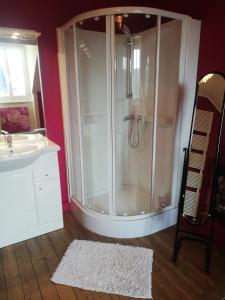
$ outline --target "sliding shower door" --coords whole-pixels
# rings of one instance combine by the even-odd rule
[[[79,83],[79,95],[80,115],[83,157],[84,197],[84,204],[93,210],[104,213],[109,213],[109,162],[109,145],[108,141],[109,123],[109,114],[108,110],[109,106],[108,100],[107,83],[106,30],[106,16],[86,19],[76,24],[76,38],[78,65]]]
[[[157,121],[155,145],[154,172],[154,192],[152,198],[152,211],[155,212],[171,205],[172,201],[172,186],[175,145],[175,136],[177,128],[178,111],[179,105],[178,101],[179,91],[179,74],[180,60],[181,36],[182,22],[178,20],[174,20],[169,18],[161,18],[159,36],[159,43],[160,47],[159,51],[158,72],[158,84],[157,105],[156,113]]]
[[[74,33],[73,26],[64,31],[64,46],[65,56],[66,72],[66,76],[68,104],[69,108],[67,117],[69,121],[69,125],[67,129],[67,133],[70,137],[69,141],[73,156],[67,156],[70,163],[70,171],[73,176],[71,177],[76,179],[73,181],[70,177],[69,187],[69,193],[81,202],[83,202],[82,191],[82,157],[81,159],[82,153],[81,148],[79,126],[79,117],[80,115],[78,107],[77,97],[78,93],[76,84],[74,83],[78,80],[75,69],[75,46]]]
[[[156,58],[157,34],[157,17],[143,14],[131,14],[127,15],[115,15],[114,19],[115,33],[115,97],[114,102],[115,118],[115,176],[116,180],[115,187],[116,215],[136,215],[149,213],[151,210],[151,201],[150,201],[152,186],[151,187],[152,177],[153,121],[155,90]]]
[[[171,205],[172,200],[173,162],[175,147],[175,138],[177,126],[179,79],[180,56],[182,21],[151,15],[138,14],[114,15],[115,69],[114,117],[115,131],[115,191],[116,215],[136,215],[159,211]]]
[[[70,124],[71,148],[74,156],[70,158],[73,166],[72,170],[75,181],[70,183],[73,194],[83,205],[97,212],[118,216],[133,216],[159,211],[172,204],[172,193],[175,138],[177,127],[179,81],[182,21],[175,20],[153,15],[129,13],[130,14],[100,16],[80,21],[66,30],[64,36],[66,58],[67,86]]]

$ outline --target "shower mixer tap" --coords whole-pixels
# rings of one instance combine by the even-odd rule
[[[135,116],[134,114],[130,114],[130,115],[124,117],[123,121],[135,120],[140,121],[138,120],[142,120],[142,116],[140,115]]]
[[[13,147],[12,146],[12,137],[9,133],[8,131],[2,130],[0,131],[2,135],[3,134],[5,138],[5,141],[9,148]]]
[[[139,145],[139,121],[142,120],[142,116],[140,115],[136,115],[133,113],[132,113],[129,115],[124,117],[123,121],[131,121],[130,124],[130,128],[128,130],[128,139],[129,143],[132,148],[137,148]],[[134,132],[134,122],[136,119],[136,129]],[[137,140],[135,142],[134,139],[135,135],[137,138]]]
[[[131,114],[129,115],[124,117],[123,121],[125,121],[134,120],[135,118],[133,114]]]

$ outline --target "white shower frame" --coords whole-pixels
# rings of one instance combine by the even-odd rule
[[[144,236],[158,231],[168,227],[176,223],[177,209],[180,190],[183,162],[183,148],[188,145],[189,134],[191,123],[191,112],[194,104],[197,70],[201,22],[186,15],[171,12],[147,7],[114,7],[112,8],[99,9],[81,14],[73,18],[57,29],[58,54],[62,106],[63,114],[64,132],[66,155],[67,177],[69,197],[72,212],[83,225],[89,229],[97,233],[108,236],[117,237],[133,237]],[[155,81],[155,91],[153,125],[153,141],[156,140],[157,132],[157,116],[159,67],[160,35],[160,29],[161,17],[166,17],[182,21],[181,47],[179,73],[179,111],[177,121],[177,127],[175,139],[173,170],[171,205],[162,209],[158,212],[151,212],[143,215],[127,216],[116,216],[115,200],[115,138],[114,125],[115,121],[114,116],[114,68],[112,67],[114,63],[114,19],[113,15],[125,13],[148,14],[158,16],[157,21],[157,47]],[[89,18],[99,17],[100,16],[106,16],[106,26],[107,72],[108,76],[107,81],[108,87],[107,91],[108,111],[108,115],[112,117],[108,132],[109,157],[108,161],[109,175],[109,214],[107,215],[92,210],[85,206],[84,179],[84,173],[82,143],[80,112],[79,85],[79,81],[77,61],[78,55],[76,45],[76,23]],[[66,70],[66,61],[64,47],[64,31],[73,26],[75,48],[75,62],[77,101],[80,146],[81,166],[82,202],[75,198],[75,179],[72,166],[73,156],[70,136],[71,136],[69,113]],[[152,155],[151,184],[152,188],[149,200],[150,202],[154,191],[154,184],[155,164],[154,159],[156,151],[155,144],[153,143]]]

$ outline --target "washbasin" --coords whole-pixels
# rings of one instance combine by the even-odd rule
[[[0,160],[5,159],[11,159],[17,156],[25,156],[29,154],[31,154],[40,149],[40,146],[36,144],[29,144],[21,143],[23,144],[16,145],[11,147],[5,146],[0,147]]]
[[[39,134],[10,134],[12,138],[12,142],[15,143],[36,142],[41,140],[45,138],[43,135]],[[2,134],[0,137],[0,147],[1,145],[1,144],[5,144],[5,138]]]
[[[47,138],[40,134],[12,134],[12,145],[11,147],[7,144],[4,136],[0,136],[0,172],[9,171],[22,168],[28,165],[33,163],[41,154],[52,151],[59,150],[59,147]]]

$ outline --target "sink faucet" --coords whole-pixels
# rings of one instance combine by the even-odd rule
[[[1,132],[5,137],[5,141],[7,144],[10,149],[12,146],[12,136],[9,134],[10,133],[4,130],[1,130]]]

